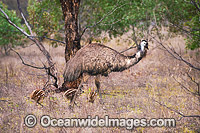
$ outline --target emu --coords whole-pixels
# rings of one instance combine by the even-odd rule
[[[85,77],[85,75],[89,75],[86,79],[82,78],[82,80],[80,84],[76,93],[71,101],[71,105],[69,106],[73,106],[77,95],[80,93],[82,85],[89,77],[90,76],[96,76],[95,83],[97,88],[97,92],[99,93],[100,100],[102,100],[102,98],[100,90],[100,86],[99,77],[100,75],[104,76],[108,76],[109,73],[114,72],[120,72],[131,67],[132,66],[138,63],[146,54],[148,47],[148,43],[146,40],[142,40],[138,48],[138,49],[137,53],[132,56],[126,56],[122,54],[111,48],[101,44],[96,43],[92,43],[87,45],[83,47],[78,51],[77,52],[74,57],[71,58],[66,64],[66,66],[63,77],[64,77],[64,81],[72,82],[79,78],[81,76]]]

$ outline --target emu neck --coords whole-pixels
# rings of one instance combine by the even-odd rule
[[[141,50],[137,52],[135,56],[131,57],[127,57],[126,62],[126,67],[128,68],[136,64],[141,60],[144,55],[145,50],[142,50],[141,48]]]

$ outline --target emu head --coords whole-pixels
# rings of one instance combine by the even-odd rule
[[[139,50],[140,50],[144,51],[146,47],[147,50],[148,48],[148,42],[146,40],[142,40],[139,46]]]
[[[148,46],[148,42],[146,40],[142,40],[139,46],[138,47],[138,51],[141,51],[138,53],[140,56],[140,53],[143,53],[143,57],[145,57],[147,53]]]

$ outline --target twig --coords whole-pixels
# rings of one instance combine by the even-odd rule
[[[52,76],[53,77],[55,81],[53,85],[57,88],[58,88],[58,86],[57,81],[58,81],[56,76],[51,73],[51,67],[54,67],[54,63],[53,66],[47,67],[46,68],[48,75]],[[45,68],[45,65],[44,66]]]
[[[52,41],[58,42],[63,44],[67,44],[65,42],[58,40],[54,39],[44,36],[30,36],[28,37],[41,38],[45,38]],[[19,32],[21,31],[13,30],[8,30],[4,28],[0,28],[6,31],[15,32]],[[0,15],[2,18],[6,19],[6,18]]]
[[[18,55],[22,62],[22,64],[23,64],[30,67],[37,69],[45,69],[47,74],[53,77],[55,81],[53,85],[57,88],[58,88],[57,81],[57,77],[52,74],[50,70],[52,69],[50,68],[54,66],[46,67],[44,63],[43,66],[45,67],[39,67],[35,66],[25,63],[23,59],[20,54],[16,51],[12,49],[11,50],[13,51]],[[49,77],[48,75],[48,79],[44,86],[45,89],[48,85],[47,84],[49,81]]]
[[[137,47],[139,46],[138,41],[137,43],[137,38],[135,32],[136,34],[135,30],[135,26],[133,24],[132,28],[133,32],[133,39]]]
[[[121,19],[117,20],[116,19],[112,21],[111,25],[110,23],[104,23],[100,25],[104,25],[104,26],[111,26],[125,19],[124,18],[121,18]],[[116,21],[115,20],[116,20]]]
[[[2,28],[2,27],[0,28],[4,30],[3,31],[15,32],[19,32],[21,31],[15,30],[9,30],[6,28]],[[5,19],[5,16],[4,18],[1,14],[0,16]]]
[[[58,42],[63,44],[67,44],[65,42],[54,39],[49,38],[45,36],[42,36],[45,38],[49,40]]]
[[[49,40],[58,42],[63,44],[67,44],[65,42],[58,40],[54,39],[44,36],[31,36],[29,37],[36,38],[40,38],[38,39],[43,38],[45,38]]]

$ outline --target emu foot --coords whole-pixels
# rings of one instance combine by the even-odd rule
[[[72,88],[74,89],[70,89],[66,91],[63,95],[69,100],[70,100],[70,103],[69,108],[72,112],[75,104],[78,108],[79,107],[76,103],[75,101],[76,97],[85,92],[83,91],[80,89],[81,90],[76,89]]]
[[[94,103],[95,100],[97,95],[97,92],[93,91],[91,91],[90,93],[89,91],[88,97],[88,101],[92,103]]]
[[[74,106],[70,104],[69,107],[68,107],[71,112],[74,112],[73,108],[74,110]]]

